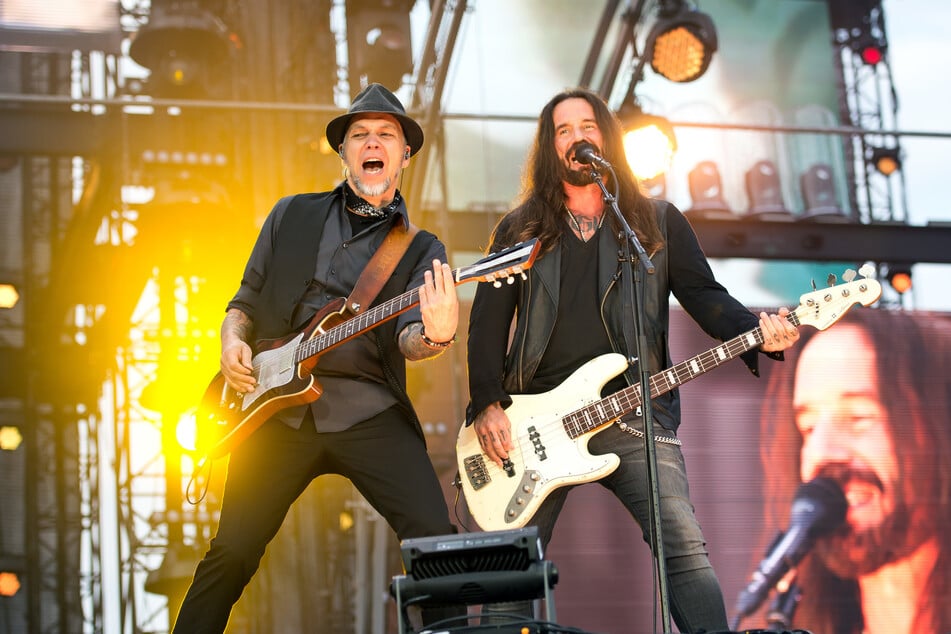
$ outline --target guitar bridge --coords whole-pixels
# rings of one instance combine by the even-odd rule
[[[464,470],[467,477],[473,490],[477,491],[491,482],[491,478],[486,469],[484,457],[480,454],[476,454],[467,457],[463,460]]]

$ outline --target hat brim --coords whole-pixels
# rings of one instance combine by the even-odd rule
[[[326,126],[326,137],[330,146],[335,149],[339,148],[343,141],[352,119],[357,116],[363,117],[369,115],[378,114],[392,116],[398,120],[406,138],[406,142],[410,147],[410,156],[415,155],[421,148],[424,142],[424,136],[421,126],[414,120],[408,116],[392,112],[360,111],[362,112],[349,112],[332,119]]]

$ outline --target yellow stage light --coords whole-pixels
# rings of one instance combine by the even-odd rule
[[[0,428],[0,450],[10,451],[14,451],[21,445],[23,438],[18,428],[14,426],[4,426]]]
[[[702,76],[707,69],[718,46],[716,31],[711,18],[707,15],[687,6],[682,0],[665,0],[660,3],[657,20],[648,37],[645,50],[653,70],[662,76],[674,82],[690,82]]]
[[[15,306],[19,299],[19,294],[16,287],[12,284],[8,283],[0,283],[0,308],[11,308]]]
[[[618,114],[623,130],[623,145],[628,162],[635,176],[642,181],[650,180],[667,171],[676,148],[676,139],[669,121],[662,117],[646,114],[634,101],[628,101],[619,109]]]
[[[898,148],[875,147],[870,150],[870,164],[880,173],[886,176],[889,176],[901,168],[901,160]]]
[[[912,289],[913,283],[911,266],[907,264],[891,263],[887,265],[887,278],[890,284],[895,291],[900,294],[904,294]]]
[[[11,597],[17,593],[21,586],[19,578],[16,573],[8,571],[0,571],[0,596]]]

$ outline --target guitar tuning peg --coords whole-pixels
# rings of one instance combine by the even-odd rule
[[[866,278],[871,278],[875,273],[875,268],[873,265],[866,263],[859,270],[859,274]]]
[[[817,290],[817,286],[815,281],[813,278],[811,281],[811,286],[814,292],[815,291]]]
[[[850,283],[855,279],[857,274],[855,270],[851,269],[847,269],[842,275],[842,279]]]
[[[827,279],[827,285],[830,287],[835,286],[836,282],[837,279],[835,274],[830,273]]]
[[[509,275],[506,279],[508,285],[509,284],[510,285],[514,283],[515,279],[514,277],[510,276]]]
[[[501,281],[498,279],[497,279],[493,281],[493,284],[494,288],[500,288],[502,285]]]
[[[525,281],[528,279],[526,273],[521,271],[520,276],[523,281]]]

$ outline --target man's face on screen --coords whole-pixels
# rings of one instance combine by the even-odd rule
[[[875,346],[864,329],[850,324],[841,324],[814,337],[804,346],[796,369],[793,401],[796,423],[802,437],[800,476],[804,483],[822,475],[840,483],[848,503],[846,522],[840,530],[817,544],[816,551],[835,573],[844,577],[854,577],[874,571],[886,563],[904,557],[919,543],[910,531],[911,515],[900,486],[900,474],[886,409],[880,395]]]

